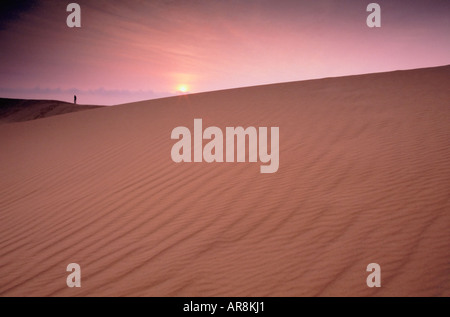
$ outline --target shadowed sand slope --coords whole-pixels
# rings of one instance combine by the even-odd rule
[[[343,295],[360,296],[450,296],[450,254],[450,66],[434,68],[287,83],[181,96],[80,112],[37,120],[0,126],[0,296],[316,296]],[[280,168],[275,174],[260,174],[260,163],[174,163],[171,159],[171,130],[178,126],[187,126],[192,132],[194,118],[202,118],[205,127],[280,127]],[[81,266],[82,288],[68,288],[66,266],[73,261]],[[373,261],[381,266],[381,288],[368,288],[366,266]]]
[[[28,100],[16,99],[0,98],[0,123],[17,122],[27,121],[62,114],[97,108],[101,106],[81,105],[76,105],[69,103],[60,101],[48,100]]]

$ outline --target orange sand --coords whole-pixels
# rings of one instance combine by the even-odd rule
[[[446,296],[450,296],[450,66],[434,68],[296,82],[187,95],[77,112],[32,121],[0,124],[0,296]],[[280,168],[275,174],[260,174],[260,163],[174,163],[169,153],[175,141],[170,139],[171,130],[178,126],[193,127],[193,118],[202,118],[204,126],[280,127]],[[68,288],[66,266],[72,262],[81,264],[82,288]],[[382,288],[368,288],[366,266],[372,262],[380,263]]]

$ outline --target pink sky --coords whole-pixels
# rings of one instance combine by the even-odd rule
[[[450,64],[450,0],[375,1],[381,5],[382,28],[368,28],[366,7],[371,1],[330,0],[302,1],[227,0],[189,1],[76,1],[81,7],[82,28],[68,28],[66,24],[66,6],[71,1],[30,1],[33,5],[16,10],[3,10],[0,23],[0,97],[72,100],[75,92],[80,103],[109,105],[175,95],[179,85],[187,85],[189,93],[288,81],[444,65]]]

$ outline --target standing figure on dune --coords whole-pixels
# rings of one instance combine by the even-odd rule
[[[74,104],[76,104],[76,99],[77,99],[76,95],[74,95]]]

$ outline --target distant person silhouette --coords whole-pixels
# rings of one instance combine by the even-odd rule
[[[74,104],[76,104],[76,103],[77,98],[75,94],[74,96]]]

